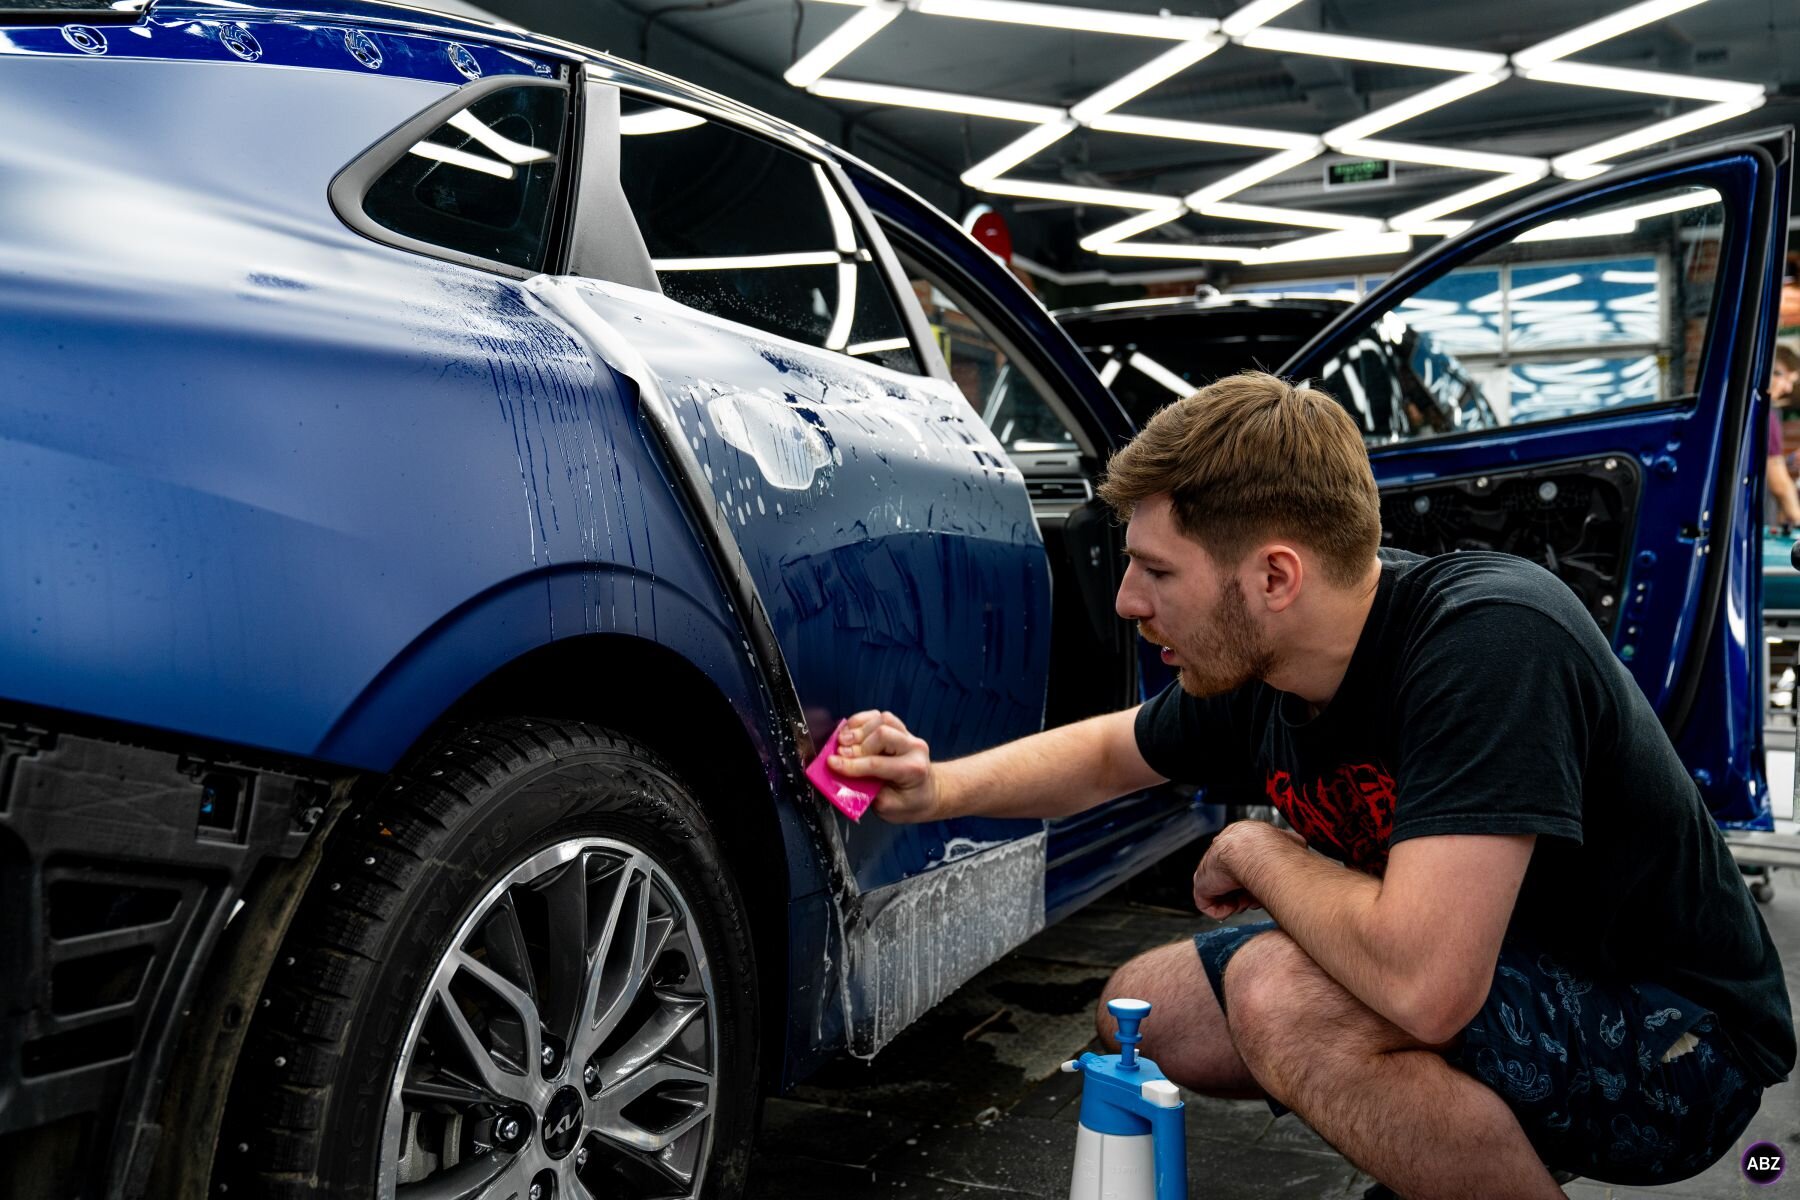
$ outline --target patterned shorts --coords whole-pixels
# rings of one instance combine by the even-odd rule
[[[1760,1106],[1762,1089],[1747,1078],[1722,1035],[1714,1013],[1657,984],[1604,984],[1588,978],[1545,953],[1509,942],[1502,949],[1489,998],[1445,1060],[1486,1084],[1507,1103],[1546,1165],[1617,1185],[1651,1186],[1685,1179],[1705,1169],[1730,1149]],[[1212,929],[1194,937],[1202,963],[1223,1011],[1225,964],[1250,938],[1277,928],[1271,921]],[[1270,1100],[1278,1115],[1287,1109]]]

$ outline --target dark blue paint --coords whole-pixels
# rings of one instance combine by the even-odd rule
[[[854,364],[845,357],[711,322],[701,324],[668,300],[595,287],[581,294],[599,318],[628,333],[667,398],[757,586],[815,741],[845,716],[868,707],[893,710],[943,758],[958,757],[1040,729],[1049,660],[1049,577],[1043,549],[1018,472],[977,456],[998,449],[978,417],[947,383]],[[867,890],[926,870],[950,837],[997,843],[1035,831],[1038,822],[965,820],[919,827],[871,821],[841,825],[859,889]]]
[[[338,71],[373,72],[458,85],[478,77],[515,74],[553,76],[561,65],[553,54],[534,55],[472,41],[466,43],[387,28],[356,29],[340,23],[321,24],[316,16],[243,14],[214,7],[159,4],[134,26],[24,26],[7,31],[8,53],[19,54],[226,62],[240,61]]]

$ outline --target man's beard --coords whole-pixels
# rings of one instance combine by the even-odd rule
[[[1221,585],[1219,599],[1210,623],[1184,640],[1157,642],[1172,649],[1179,658],[1178,681],[1186,693],[1201,698],[1223,694],[1272,674],[1277,658],[1252,621],[1242,586],[1235,578]]]

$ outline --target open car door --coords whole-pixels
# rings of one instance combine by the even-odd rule
[[[1480,223],[1405,267],[1301,350],[1282,373],[1311,379],[1349,408],[1363,425],[1382,502],[1383,543],[1429,554],[1468,548],[1501,550],[1540,561],[1573,588],[1656,708],[1713,814],[1728,829],[1772,828],[1763,764],[1759,535],[1770,360],[1790,185],[1793,131],[1658,157],[1544,194]]]

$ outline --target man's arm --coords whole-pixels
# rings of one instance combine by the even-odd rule
[[[1239,822],[1221,832],[1195,875],[1196,903],[1211,915],[1223,915],[1241,906],[1235,891],[1248,892],[1323,970],[1374,1011],[1425,1044],[1448,1042],[1472,1019],[1488,995],[1498,954],[1535,841],[1535,835],[1440,835],[1408,839],[1393,846],[1384,879],[1363,874],[1307,850],[1282,832],[1257,822]]]
[[[1136,744],[1136,707],[1035,734],[961,759],[933,765],[926,742],[910,734],[893,713],[863,712],[849,718],[829,766],[843,776],[881,779],[886,784],[874,801],[873,811],[890,822],[911,823],[967,816],[1054,818],[1069,815],[1164,781],[1145,761]]]

